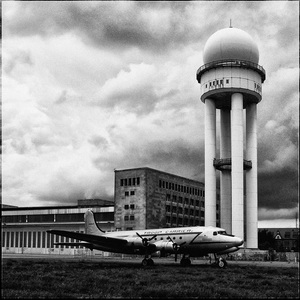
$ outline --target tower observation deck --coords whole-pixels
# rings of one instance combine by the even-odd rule
[[[250,61],[231,59],[224,59],[221,60],[210,62],[200,67],[197,72],[197,80],[200,85],[202,80],[201,93],[201,99],[204,103],[205,98],[209,97],[215,100],[216,104],[216,108],[231,107],[231,95],[235,92],[240,92],[244,93],[244,100],[243,107],[245,108],[247,104],[252,102],[257,103],[261,101],[261,92],[262,90],[261,85],[265,80],[266,77],[264,67]],[[258,81],[257,74],[261,77]],[[246,71],[247,77],[243,76]],[[210,73],[215,73],[214,76]],[[255,74],[256,76],[250,76]]]

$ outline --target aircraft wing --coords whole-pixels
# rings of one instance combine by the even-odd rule
[[[83,246],[88,248],[93,247],[93,244],[85,242],[68,242],[70,243],[66,242],[57,242],[59,243],[54,243],[54,245],[67,246]]]
[[[92,244],[104,246],[114,246],[118,247],[119,246],[123,246],[127,244],[127,240],[118,238],[107,237],[102,235],[94,235],[75,232],[60,230],[48,230],[47,232],[51,233],[49,234],[54,234],[71,238],[84,241],[90,243],[88,244]]]

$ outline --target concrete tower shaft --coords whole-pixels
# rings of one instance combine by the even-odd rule
[[[213,161],[216,156],[216,111],[215,102],[211,99],[207,98],[205,102],[205,179],[205,194],[212,195],[216,195],[216,171],[213,165]],[[205,222],[206,226],[216,226],[216,197],[210,197],[210,201],[205,201]]]
[[[231,171],[229,167],[225,165],[222,170],[220,177],[220,190],[221,192],[220,197],[222,200],[222,204],[220,207],[220,222],[225,229],[229,231],[232,227],[231,217],[232,207],[231,200],[232,196],[231,191]],[[227,158],[231,158],[231,123],[230,116],[231,112],[230,109],[221,109],[220,112],[220,157]]]
[[[257,143],[256,120],[256,107],[262,98],[262,84],[265,79],[265,70],[258,64],[259,58],[258,48],[250,35],[241,30],[233,28],[227,28],[218,31],[209,38],[205,46],[203,57],[205,64],[197,70],[197,80],[201,85],[201,99],[205,104],[205,225],[216,226],[216,170],[221,170],[220,183],[221,227],[225,228],[227,231],[244,239],[247,248],[257,248]],[[216,109],[220,109],[220,158],[216,158]],[[244,175],[246,171],[246,184],[244,188]],[[246,121],[244,117],[244,110],[246,110]],[[247,132],[244,138],[244,128]]]

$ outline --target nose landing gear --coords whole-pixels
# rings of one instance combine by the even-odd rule
[[[227,264],[226,260],[220,257],[218,260],[217,264],[219,268],[226,268]]]
[[[215,255],[214,253],[215,260],[214,264],[220,268],[222,269],[227,267],[227,263],[225,259],[221,257],[217,257],[216,253]]]

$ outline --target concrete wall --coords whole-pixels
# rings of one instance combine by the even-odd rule
[[[260,75],[256,72],[252,70],[248,69],[234,68],[229,68],[223,67],[225,68],[219,68],[208,71],[203,74],[201,80],[201,95],[209,91],[214,89],[225,88],[231,89],[232,88],[240,88],[247,89],[254,92],[258,93],[260,95],[262,94],[261,83],[261,79]],[[220,83],[222,79],[222,84]],[[218,85],[217,81],[218,79]]]
[[[115,215],[114,220],[116,230],[142,229],[146,228],[146,175],[144,169],[127,169],[129,170],[115,171]]]
[[[204,211],[204,207],[201,207],[201,201],[204,201],[204,184],[200,182],[172,174],[149,168],[136,168],[138,169],[115,170],[115,227],[119,230],[169,227],[201,225],[201,211]],[[189,209],[186,215],[189,221],[184,224],[177,224],[177,221],[172,223],[168,222],[167,218],[174,218],[180,221],[184,216],[179,214],[180,209],[177,210],[177,206],[183,208],[184,204],[180,203],[180,199],[188,202],[184,207]],[[173,213],[167,212],[168,205],[177,211]],[[194,204],[189,203],[198,200],[198,207]],[[134,184],[132,179],[139,178],[139,185],[135,179]],[[188,191],[179,190],[179,185],[182,190],[184,186]],[[134,205],[134,209],[130,210],[130,205]],[[131,221],[130,216],[135,216]],[[195,224],[195,220],[199,223]],[[196,189],[198,194],[196,196]],[[204,216],[202,220],[204,223]],[[172,184],[172,187],[168,185]]]

